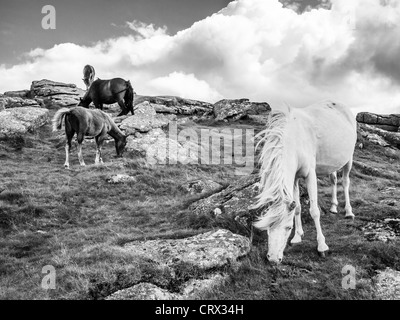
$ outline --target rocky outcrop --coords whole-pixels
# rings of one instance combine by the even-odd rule
[[[369,125],[373,125],[381,129],[388,131],[396,132],[399,131],[400,123],[400,114],[381,115],[367,112],[362,112],[357,114],[356,120],[360,123],[368,124]]]
[[[265,114],[271,111],[269,104],[264,102],[258,103],[254,102],[250,102],[249,99],[245,99],[229,100],[225,99],[215,103],[213,108],[214,116],[217,121],[229,120],[230,119],[234,120],[238,120],[246,117],[250,115],[256,115]]]
[[[128,300],[189,299],[193,299],[229,277],[220,270],[237,266],[239,258],[248,254],[251,247],[249,239],[226,230],[221,229],[216,231],[212,231],[183,239],[165,239],[159,240],[137,241],[126,244],[122,249],[139,257],[157,267],[161,273],[168,276],[161,282],[154,283],[151,278],[134,286],[116,292],[105,299],[112,300]],[[182,268],[193,275],[189,279],[181,278]]]
[[[176,116],[169,114],[170,115],[157,114],[154,108],[148,101],[142,103],[136,107],[134,115],[126,118],[119,124],[119,128],[128,134],[133,134],[136,132],[144,133],[148,132],[153,129],[161,128],[167,126],[171,121],[176,120]]]
[[[147,102],[153,106],[157,113],[167,113],[185,115],[207,115],[212,113],[213,109],[213,105],[209,103],[201,101],[188,99],[172,96],[141,96],[139,95],[135,97],[135,105],[138,105],[144,102]]]
[[[17,91],[12,91],[4,92],[4,96],[9,97],[17,97],[27,99],[27,98],[31,98],[31,91],[29,90],[19,90]]]
[[[234,182],[224,190],[213,194],[190,205],[189,209],[196,215],[212,215],[219,216],[220,214],[238,221],[246,227],[250,227],[251,222],[253,221],[256,215],[260,213],[259,211],[252,211],[251,208],[255,203],[256,197],[259,193],[259,179],[258,175],[252,174]]]
[[[82,97],[84,95],[85,91],[79,88],[74,84],[68,84],[44,79],[39,81],[33,81],[31,86],[30,95],[35,98],[42,99],[44,104],[46,108],[61,107],[66,107],[78,104],[79,102],[79,97]]]
[[[126,150],[146,159],[147,163],[152,164],[175,164],[180,163],[184,164],[191,163],[198,163],[198,153],[197,151],[200,147],[196,144],[185,141],[179,142],[177,138],[168,135],[161,129],[170,126],[177,126],[176,115],[172,114],[158,114],[153,105],[146,101],[137,107],[133,116],[128,116],[121,117],[122,121],[116,117],[116,123],[123,132],[130,135],[127,141]]]
[[[376,144],[386,147],[388,146],[393,147],[400,149],[400,132],[391,132],[375,127],[376,126],[360,123],[358,125],[358,131],[361,136]]]
[[[30,132],[34,132],[38,128],[46,124],[49,119],[49,112],[47,109],[31,107],[22,107],[18,108],[8,109],[0,112],[0,133],[5,134],[22,134]]]
[[[15,97],[3,96],[4,97],[0,97],[0,110],[23,107],[33,107],[38,108],[42,107],[41,101],[36,100],[32,99],[23,98],[19,97]]]

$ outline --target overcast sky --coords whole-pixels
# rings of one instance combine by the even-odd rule
[[[319,100],[331,98],[346,103],[356,112],[363,110],[381,113],[400,113],[400,0],[239,0],[231,2],[227,0],[90,0],[80,1],[18,0],[8,1],[0,0],[0,92],[29,88],[32,81],[44,78],[64,82],[74,83],[83,88],[82,69],[85,64],[93,64],[97,76],[104,79],[115,77],[130,79],[137,93],[151,95],[174,95],[213,102],[223,98],[249,98],[255,101],[268,101],[273,107],[286,103],[300,107]],[[52,4],[56,10],[56,30],[42,30],[42,6]]]

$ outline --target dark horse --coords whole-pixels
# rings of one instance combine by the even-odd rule
[[[116,125],[109,115],[102,111],[95,109],[88,109],[81,107],[74,107],[70,109],[64,108],[57,111],[52,120],[53,126],[53,132],[62,129],[62,122],[65,117],[65,131],[67,140],[65,148],[66,154],[65,168],[69,168],[69,152],[71,148],[71,141],[75,133],[77,133],[78,149],[78,157],[81,166],[85,166],[82,154],[82,143],[85,136],[94,136],[96,141],[97,149],[96,153],[95,164],[103,163],[101,156],[101,148],[107,134],[114,138],[117,156],[122,156],[123,151],[127,142],[127,138]]]
[[[93,81],[94,81],[95,72],[94,67],[93,67],[89,65],[85,65],[84,69],[83,70],[83,80],[86,86],[86,90],[88,90],[88,89]]]
[[[86,93],[83,98],[80,98],[80,102],[77,106],[82,106],[88,108],[92,100],[96,108],[103,109],[103,104],[112,104],[117,102],[121,108],[121,113],[117,116],[126,115],[130,111],[133,116],[134,112],[133,109],[134,91],[129,80],[127,81],[121,78],[114,78],[110,80],[104,80],[98,79],[93,82]]]

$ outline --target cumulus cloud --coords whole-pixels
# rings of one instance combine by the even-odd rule
[[[286,7],[277,0],[236,0],[220,11],[173,35],[169,35],[166,28],[134,21],[126,24],[132,31],[131,35],[105,40],[89,46],[80,46],[70,43],[59,44],[48,50],[36,49],[26,54],[26,62],[9,68],[0,65],[1,82],[0,91],[27,88],[32,80],[46,78],[83,85],[81,78],[83,66],[88,63],[95,67],[97,76],[102,78],[123,77],[130,79],[138,94],[161,95],[168,94],[214,102],[222,98],[249,98],[253,100],[266,101],[275,107],[285,103],[301,107],[318,100],[330,98],[342,101],[358,111],[362,110],[385,113],[400,112],[400,37],[400,0],[339,0],[325,1],[316,9],[309,8],[300,14],[297,7]]]

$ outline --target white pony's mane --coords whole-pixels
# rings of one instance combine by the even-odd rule
[[[253,208],[258,208],[264,205],[269,205],[266,213],[253,225],[258,228],[264,230],[282,222],[284,217],[285,208],[292,200],[289,195],[291,194],[285,182],[285,174],[283,156],[283,139],[290,111],[288,107],[288,112],[285,112],[276,110],[271,112],[268,119],[266,129],[259,133],[258,136],[263,136],[261,140],[257,143],[257,148],[260,143],[265,143],[261,152],[259,163],[261,164],[260,173],[260,194],[257,196],[258,200]]]

